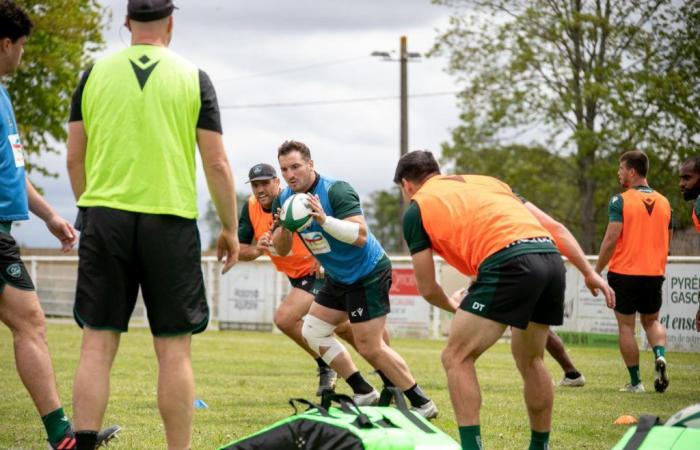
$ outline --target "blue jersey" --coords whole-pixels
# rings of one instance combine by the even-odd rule
[[[26,187],[23,150],[13,110],[9,96],[4,87],[0,84],[0,222],[9,222],[28,219],[28,203]]]
[[[364,246],[359,247],[339,241],[322,229],[314,219],[309,227],[298,233],[315,258],[319,260],[329,276],[335,281],[344,284],[351,284],[370,273],[385,254],[383,249],[377,240],[368,229],[367,240]],[[317,175],[317,181],[308,193],[318,195],[322,206],[327,215],[342,219],[347,217],[337,217],[334,211],[330,197],[329,192],[334,185],[340,182]],[[279,195],[279,204],[283,204],[285,200],[295,193],[288,187]],[[362,214],[361,208],[358,200],[357,204],[358,212]]]

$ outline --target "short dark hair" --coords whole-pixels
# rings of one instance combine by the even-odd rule
[[[394,183],[400,184],[402,179],[416,183],[420,183],[430,176],[440,174],[440,168],[432,153],[427,150],[415,150],[404,155],[399,159],[394,176]]]
[[[292,152],[296,151],[300,153],[303,159],[307,161],[311,159],[311,154],[309,149],[304,143],[297,141],[292,140],[288,140],[281,144],[278,150],[278,158],[281,156],[286,155]]]
[[[646,154],[639,150],[633,150],[624,153],[620,158],[620,162],[624,162],[627,167],[636,171],[640,177],[646,177],[649,169],[649,160]]]
[[[697,156],[692,156],[686,159],[683,163],[684,166],[690,164],[692,165],[692,169],[694,173],[700,174],[700,155],[695,155]]]
[[[26,12],[21,8],[15,4],[14,0],[0,0],[0,39],[7,38],[14,42],[24,36],[29,36],[33,27],[33,24]]]

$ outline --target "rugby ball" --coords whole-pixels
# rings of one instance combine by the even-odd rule
[[[698,403],[687,407],[676,413],[666,421],[665,426],[672,426],[689,428],[700,429],[700,403]]]
[[[283,203],[280,214],[280,224],[286,229],[293,232],[297,231],[301,231],[308,227],[314,218],[310,215],[311,210],[308,204],[309,195],[304,193],[298,193],[291,196]]]

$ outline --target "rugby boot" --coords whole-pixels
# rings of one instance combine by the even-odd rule
[[[410,409],[423,417],[428,420],[436,418],[438,414],[438,409],[434,402],[431,400],[419,407],[413,406]]]
[[[669,379],[667,373],[667,364],[664,356],[656,358],[655,365],[656,376],[654,381],[654,385],[656,392],[663,393],[668,387],[669,383]]]
[[[77,444],[74,432],[71,428],[63,438],[56,443],[53,444],[49,443],[48,450],[73,450],[77,449]],[[110,441],[115,438],[121,429],[121,427],[117,425],[104,429],[97,433],[95,449],[99,448],[102,446],[108,446]]]
[[[583,387],[585,384],[585,378],[581,373],[581,375],[575,378],[571,378],[564,376],[564,377],[559,384],[559,386],[566,387]]]
[[[317,369],[319,378],[319,383],[318,388],[316,392],[316,396],[322,396],[324,392],[333,392],[335,389],[337,378],[337,374],[334,370],[329,367],[320,367]]]
[[[641,393],[645,393],[645,389],[641,381],[638,385],[633,385],[630,383],[625,384],[622,388],[619,389],[619,392]]]
[[[379,392],[374,388],[372,391],[366,394],[354,394],[352,397],[356,405],[361,406],[374,406],[378,403],[380,396]]]

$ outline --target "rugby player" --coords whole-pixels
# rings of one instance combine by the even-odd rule
[[[17,372],[30,395],[43,423],[50,448],[71,450],[76,448],[76,441],[70,420],[66,416],[58,395],[54,373],[46,339],[45,319],[34,284],[21,258],[19,248],[11,234],[12,222],[28,220],[28,209],[44,221],[49,231],[60,241],[62,251],[67,252],[77,243],[77,233],[70,223],[58,215],[33,186],[26,173],[23,148],[10,97],[4,86],[0,83],[0,320],[11,330],[14,346]],[[0,77],[14,73],[19,65],[27,39],[34,26],[26,12],[10,0],[0,0]],[[96,434],[97,446],[101,445],[116,435],[120,427],[111,427]]]
[[[542,360],[550,326],[563,323],[565,270],[558,248],[584,276],[586,285],[596,295],[602,290],[609,307],[614,306],[614,293],[587,261],[581,248],[568,230],[530,202],[523,203],[504,182],[487,176],[467,175],[442,176],[437,162],[430,151],[413,151],[403,156],[398,163],[393,181],[399,185],[406,200],[411,200],[403,219],[404,236],[410,251],[419,291],[428,302],[441,307],[450,300],[436,280],[433,257],[435,252],[463,274],[477,277],[458,307],[451,326],[447,345],[442,354],[442,361],[447,374],[449,391],[457,420],[463,449],[482,449],[479,415],[481,396],[475,368],[475,361],[501,337],[507,326],[512,326],[511,348],[517,367],[524,381],[524,393],[531,429],[530,450],[544,449],[548,447],[553,400],[553,382]]]
[[[617,296],[615,311],[619,332],[619,348],[631,380],[621,388],[622,392],[640,393],[645,391],[640,375],[639,362],[639,350],[635,335],[635,325],[637,312],[654,355],[656,375],[654,385],[656,392],[664,392],[669,384],[665,354],[666,330],[659,320],[659,312],[662,301],[662,287],[672,231],[672,212],[668,199],[648,186],[647,177],[649,161],[645,153],[636,150],[624,153],[619,159],[618,180],[625,191],[612,197],[609,203],[609,222],[601,246],[596,268],[599,274],[609,264],[607,279]]]
[[[366,405],[378,402],[379,393],[362,377],[345,348],[333,335],[335,328],[349,319],[357,350],[376,370],[386,385],[394,385],[404,392],[415,411],[427,418],[434,418],[438,412],[436,405],[420,388],[402,357],[383,341],[382,337],[385,331],[386,317],[390,310],[389,293],[392,281],[391,263],[384,250],[368,228],[361,208],[358,194],[348,183],[327,178],[317,173],[308,147],[299,141],[286,141],[279,147],[278,156],[281,172],[288,185],[272,206],[275,211],[294,193],[311,193],[310,205],[314,219],[309,227],[297,234],[326,270],[326,278],[304,321],[302,335],[312,349],[322,357],[352,388],[356,403]],[[287,255],[292,247],[293,233],[279,226],[273,233],[273,245],[280,255]]]
[[[700,156],[694,156],[685,160],[679,169],[680,187],[684,200],[694,202],[694,204],[691,215],[696,229],[700,234]],[[697,332],[700,332],[700,291],[698,297],[699,308],[696,314],[695,324]]]
[[[277,327],[305,351],[314,358],[318,366],[319,384],[317,392],[319,396],[325,391],[334,389],[337,377],[335,372],[308,346],[301,333],[304,317],[308,311],[323,282],[320,266],[296,234],[293,238],[292,249],[288,255],[283,257],[276,253],[271,241],[271,233],[273,226],[272,202],[281,193],[280,182],[275,170],[271,165],[260,163],[250,169],[248,182],[251,186],[252,194],[243,206],[239,220],[238,235],[240,246],[239,260],[244,261],[252,261],[263,255],[269,256],[277,270],[286,274],[291,284],[292,288],[275,312],[274,321]],[[348,322],[337,327],[335,332],[345,340],[352,343],[352,335]]]

